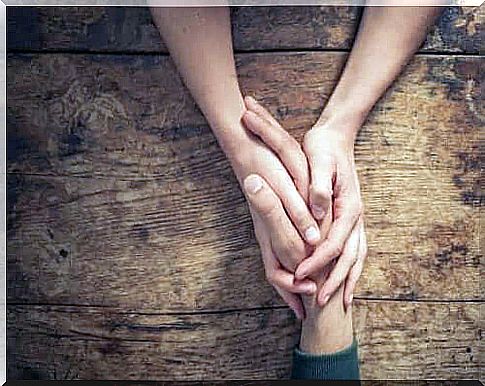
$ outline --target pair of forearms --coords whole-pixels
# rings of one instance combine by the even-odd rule
[[[244,163],[245,146],[251,146],[250,136],[240,121],[246,109],[237,77],[233,53],[229,9],[225,7],[215,8],[152,8],[153,17],[184,81],[210,125],[220,145],[233,166],[240,183],[245,173],[238,173],[238,166]],[[340,127],[343,133],[353,140],[373,106],[393,81],[422,42],[429,27],[440,12],[440,8],[428,7],[367,7],[364,11],[355,42],[339,81],[315,125],[327,124]],[[332,352],[351,344],[352,338],[351,309],[344,310],[342,285],[323,308],[315,304],[313,298],[304,299],[307,317],[303,323],[301,349],[311,352]],[[317,281],[322,282],[321,276]]]
[[[239,140],[245,140],[246,133],[239,123],[245,108],[237,77],[233,54],[229,9],[225,7],[214,8],[152,8],[153,17],[185,83],[210,124],[224,151],[231,157],[238,147]],[[346,121],[362,123],[376,102],[393,81],[422,42],[428,29],[441,9],[436,7],[367,7],[364,11],[356,39],[342,75],[333,93],[323,111],[317,123],[331,120]],[[360,124],[352,124],[350,135],[355,136]]]

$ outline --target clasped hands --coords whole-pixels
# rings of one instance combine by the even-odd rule
[[[351,120],[329,120],[314,126],[304,135],[303,147],[283,128],[270,113],[251,97],[245,97],[246,110],[241,121],[248,132],[248,145],[242,143],[238,155],[230,160],[248,201],[256,235],[261,251],[267,279],[300,319],[305,319],[305,310],[302,296],[312,297],[320,306],[324,306],[339,287],[344,284],[344,308],[348,308],[352,302],[353,292],[362,271],[367,252],[367,246],[362,215],[362,203],[354,159],[354,140],[358,127],[348,128],[353,124]]]

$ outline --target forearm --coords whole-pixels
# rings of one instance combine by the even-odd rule
[[[316,296],[324,284],[327,280],[335,265],[335,261],[322,268],[324,269],[317,274],[312,275],[311,278],[317,285],[318,290],[314,296],[303,296],[303,300],[306,313],[306,317],[302,323],[302,327],[300,343],[300,349],[305,352],[315,354],[328,353],[332,353],[342,349],[350,345],[353,337],[351,306],[345,311],[343,298],[344,292],[344,287],[343,285],[333,294],[328,302],[322,307],[316,302]],[[327,237],[331,227],[333,216],[330,211],[319,227],[323,238]]]
[[[353,334],[351,308],[345,311],[343,307],[343,288],[340,288],[326,305],[322,308],[314,304],[310,299],[306,299],[305,304],[307,316],[303,322],[299,347],[294,349],[292,372],[292,378],[299,379],[344,380],[356,380],[360,379],[358,352],[358,343]]]
[[[179,8],[151,8],[152,16],[187,87],[209,123],[221,146],[226,153],[231,153],[240,140],[248,137],[240,122],[243,113],[245,109],[237,78],[233,54],[229,8],[225,7],[190,8],[181,7]]]
[[[428,29],[434,22],[436,18],[441,12],[442,8],[436,7],[366,7],[355,42],[341,77],[332,95],[322,113],[317,125],[332,120],[347,122],[351,134],[355,135],[361,125],[374,105],[398,75],[408,61],[419,47],[426,36]]]
[[[316,302],[315,297],[305,297],[304,302],[306,314],[306,318],[302,323],[302,327],[300,343],[300,349],[305,352],[316,354],[328,353],[332,353],[342,349],[350,345],[353,339],[352,318],[351,306],[345,311],[343,298],[344,288],[342,285],[322,308]],[[319,289],[325,280],[326,272],[317,280],[317,285]],[[328,267],[326,271],[331,270]]]

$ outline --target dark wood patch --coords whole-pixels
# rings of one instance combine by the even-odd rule
[[[148,8],[137,7],[8,7],[7,12],[8,50],[59,50],[129,52],[167,52],[153,23]],[[309,7],[250,7],[232,8],[232,18],[235,50],[310,49],[350,49],[362,10],[357,7]],[[484,9],[484,5],[480,7],[454,7],[446,8],[442,16],[430,33],[422,51],[461,53],[480,53],[480,48]]]

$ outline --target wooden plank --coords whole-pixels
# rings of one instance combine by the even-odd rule
[[[153,23],[147,8],[135,7],[9,7],[7,11],[8,19],[8,50],[68,50],[126,52],[166,52]],[[301,7],[237,7],[232,9],[234,44],[236,50],[306,49],[350,49],[361,11],[358,7]],[[430,33],[423,51],[479,53],[481,48],[480,31],[482,27],[485,6],[479,7],[451,7],[446,9],[440,20]]]
[[[88,176],[111,176],[123,179],[140,179],[166,176],[168,166],[181,162],[204,163],[200,158],[219,159],[221,154],[205,121],[177,75],[170,60],[165,57],[82,55],[13,55],[8,58],[8,142],[9,172]],[[479,146],[478,138],[484,119],[479,107],[483,74],[480,70],[481,59],[476,57],[452,57],[418,56],[408,67],[405,72],[378,105],[361,133],[357,149],[359,159],[363,165],[377,167],[384,162],[415,169],[442,169],[457,174],[456,181],[471,172],[476,178]],[[238,71],[244,93],[254,95],[264,103],[292,134],[299,138],[313,124],[332,90],[345,59],[345,53],[299,53],[295,54],[243,54],[238,56]]]
[[[291,364],[291,351],[298,339],[298,326],[288,309],[277,309],[230,312],[218,314],[191,314],[183,315],[139,314],[104,308],[8,306],[8,379],[118,379],[141,380],[250,379],[288,378]],[[479,375],[480,352],[479,315],[482,305],[474,303],[423,303],[358,301],[354,309],[354,320],[360,344],[361,374],[364,379],[477,379]]]
[[[252,231],[252,224],[242,195],[227,167],[225,172],[206,177],[214,187],[201,187],[186,177],[181,180],[160,180],[138,183],[101,179],[51,178],[8,176],[9,202],[7,266],[9,300],[15,302],[116,305],[123,305],[131,309],[144,309],[169,311],[258,307],[281,303],[265,281],[258,247]],[[438,195],[419,200],[414,197],[426,182],[412,183],[410,177],[400,179],[370,181],[363,186],[373,186],[373,196],[363,195],[367,205],[367,230],[369,242],[369,258],[357,291],[356,296],[413,299],[478,299],[483,297],[480,287],[479,219],[474,210]],[[385,190],[384,186],[401,182]],[[378,197],[393,197],[389,201]],[[222,179],[233,183],[221,184]]]
[[[181,84],[167,57],[59,56],[18,56],[9,58],[8,87],[8,169],[10,173],[45,174],[53,177],[8,176],[9,232],[8,236],[9,294],[10,301],[85,304],[123,305],[159,310],[218,309],[274,305],[274,294],[264,282],[259,256],[245,202],[229,166],[200,113]],[[484,120],[477,107],[480,94],[480,59],[467,57],[442,58],[419,56],[381,102],[360,135],[356,152],[366,211],[370,256],[357,296],[414,299],[480,299],[479,207],[483,202],[480,171],[481,148],[479,134]],[[238,57],[240,79],[246,92],[258,96],[297,138],[315,120],[324,100],[328,97],[344,59],[342,54],[307,54],[282,55],[246,54]],[[257,296],[246,291],[258,287]],[[252,272],[241,278],[240,272]]]

